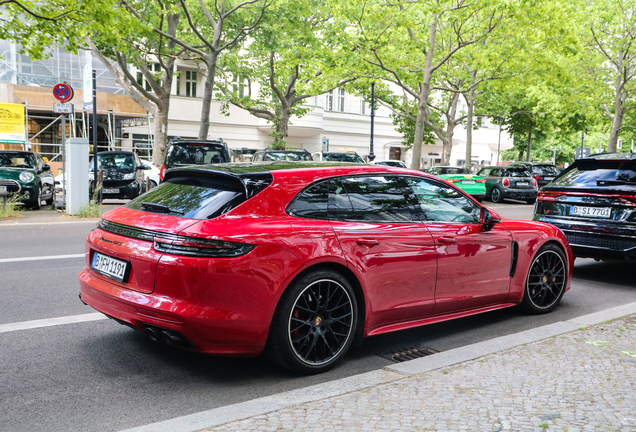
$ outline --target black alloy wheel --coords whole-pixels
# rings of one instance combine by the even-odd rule
[[[495,187],[494,187],[491,192],[491,201],[494,203],[499,203],[503,201],[503,196],[499,188]]]
[[[531,264],[526,280],[526,284],[524,296],[522,303],[523,307],[530,313],[538,314],[550,312],[557,306],[565,292],[568,274],[564,255],[560,248],[553,244],[549,244],[542,247],[537,253]]]
[[[354,339],[357,317],[357,305],[355,295],[347,280],[338,273],[327,270],[320,270],[305,276],[293,284],[281,300],[272,323],[266,353],[269,358],[282,366],[298,372],[310,374],[323,372],[330,368],[344,356]]]

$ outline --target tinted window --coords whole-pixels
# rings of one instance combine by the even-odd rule
[[[246,200],[244,187],[239,180],[213,177],[175,177],[142,195],[125,206],[131,209],[196,219],[211,219],[219,216],[231,210]]]
[[[509,167],[511,168],[506,168],[505,171],[504,176],[509,177],[531,177],[531,175],[527,168],[523,167]]]
[[[11,152],[2,152],[0,155],[0,166],[5,167],[30,168],[35,168],[37,163],[35,158],[33,154],[29,153]]]
[[[166,165],[170,166],[179,165],[210,164],[228,162],[225,155],[225,150],[222,146],[191,144],[174,144],[169,147],[166,159]]]
[[[636,162],[632,161],[576,161],[571,168],[553,183],[557,186],[611,187],[614,186],[622,186],[626,185],[632,188],[636,187]]]
[[[542,175],[558,175],[559,173],[556,167],[551,165],[534,165],[532,170],[533,174]]]
[[[444,168],[440,168],[439,170],[440,174],[444,175],[461,174],[469,174],[468,170],[464,168],[446,167]]]
[[[311,161],[312,159],[311,155],[307,153],[301,152],[267,152],[264,156],[264,161]]]
[[[453,188],[430,180],[411,177],[407,177],[406,180],[418,202],[422,211],[422,220],[446,222],[450,221],[465,222],[479,222],[480,208],[471,200]]]
[[[352,220],[382,222],[412,222],[415,208],[408,202],[400,177],[395,176],[372,176],[368,177],[355,177],[342,179],[342,183],[353,208],[353,215],[348,219]]]
[[[324,161],[337,161],[344,162],[361,163],[365,163],[360,156],[356,154],[336,153],[332,153],[330,154],[326,153],[322,156]]]
[[[328,210],[329,182],[323,181],[312,186],[301,192],[288,208],[288,214],[298,217],[316,219],[328,219]]]

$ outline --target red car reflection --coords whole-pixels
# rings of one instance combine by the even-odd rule
[[[392,167],[310,162],[273,162],[189,167],[169,170],[162,185],[104,216],[97,229],[88,236],[86,247],[86,267],[79,276],[81,300],[116,320],[146,333],[151,339],[187,349],[214,354],[254,356],[264,353],[279,365],[304,373],[318,373],[331,367],[365,337],[518,305],[535,314],[552,311],[569,288],[573,258],[569,245],[560,230],[546,223],[504,220],[450,184],[421,172]]]

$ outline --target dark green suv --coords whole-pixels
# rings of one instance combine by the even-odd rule
[[[29,207],[35,209],[39,209],[41,205],[41,201],[45,200],[47,205],[51,205],[54,200],[54,177],[49,166],[38,153],[29,151],[0,150],[0,196],[5,192],[10,195],[16,195]]]

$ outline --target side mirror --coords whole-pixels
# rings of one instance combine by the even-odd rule
[[[151,167],[145,164],[142,164],[138,166],[137,169],[142,170],[150,170],[151,168]]]
[[[43,171],[48,171],[50,170],[50,166],[48,164],[44,164],[42,167]]]
[[[494,211],[485,207],[482,207],[480,213],[480,223],[483,224],[485,229],[487,230],[491,229],[493,225],[501,220],[501,217]]]

